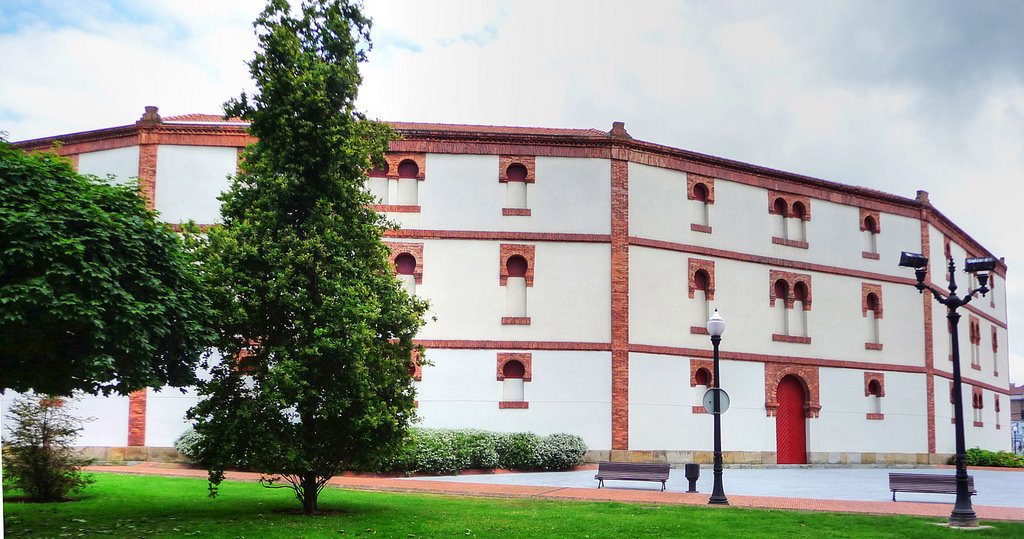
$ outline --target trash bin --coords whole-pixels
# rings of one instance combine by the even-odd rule
[[[687,492],[692,493],[698,492],[696,488],[696,483],[700,475],[700,465],[694,463],[684,464],[685,476],[689,483],[689,486]]]

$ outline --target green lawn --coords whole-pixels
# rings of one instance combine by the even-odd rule
[[[961,537],[960,532],[933,525],[928,519],[722,508],[638,505],[634,504],[471,498],[350,491],[327,488],[321,497],[320,508],[330,514],[308,517],[291,513],[299,507],[289,490],[268,490],[254,483],[224,482],[219,498],[206,498],[206,482],[200,479],[118,475],[101,473],[76,502],[48,504],[33,504],[4,501],[4,521],[7,537],[276,537],[478,537],[582,538],[591,537],[786,537]],[[1024,537],[1024,524],[996,522],[994,529],[972,532],[971,537]]]

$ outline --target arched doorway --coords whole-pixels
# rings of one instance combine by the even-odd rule
[[[805,406],[807,402],[807,396],[802,384],[797,377],[790,375],[784,377],[780,382],[777,389],[777,396],[778,408],[776,414],[777,464],[806,464],[806,427]]]

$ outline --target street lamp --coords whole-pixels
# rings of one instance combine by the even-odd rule
[[[719,348],[721,337],[725,330],[725,322],[716,309],[707,323],[706,327],[710,335],[713,346],[713,388],[709,391],[713,393],[711,400],[714,429],[714,465],[713,469],[714,481],[713,490],[708,504],[728,505],[729,503],[724,491],[722,479],[723,468],[722,461],[721,436],[721,417],[723,404],[722,391],[720,387]],[[728,400],[726,396],[724,405],[728,406]]]
[[[990,272],[995,269],[997,262],[994,257],[969,258],[965,259],[965,272],[975,274],[980,285],[977,289],[969,290],[962,298],[956,294],[957,286],[955,282],[955,264],[951,257],[948,264],[949,274],[948,294],[944,294],[933,286],[925,283],[927,271],[928,258],[916,253],[902,252],[899,266],[915,269],[917,281],[916,287],[921,294],[927,289],[937,301],[947,307],[953,359],[953,399],[955,418],[956,454],[956,501],[949,520],[950,527],[977,527],[979,521],[972,507],[966,468],[965,443],[962,396],[962,385],[957,327],[960,316],[956,309],[967,304],[979,293],[984,297],[989,291],[987,284]]]

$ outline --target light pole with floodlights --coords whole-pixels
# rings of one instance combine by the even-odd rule
[[[714,464],[713,468],[714,482],[713,489],[708,504],[729,505],[728,499],[725,494],[722,480],[723,468],[722,460],[721,437],[722,392],[720,385],[719,354],[719,345],[721,341],[721,336],[725,330],[725,322],[719,314],[716,308],[714,313],[707,323],[706,327],[710,335],[713,347],[713,395],[711,400],[714,429]],[[728,402],[726,398],[726,407]]]
[[[979,293],[984,297],[989,291],[987,285],[990,272],[995,269],[997,261],[994,257],[966,258],[964,271],[977,276],[980,286],[961,297],[956,294],[957,286],[955,282],[955,265],[951,256],[948,264],[949,278],[948,293],[944,294],[935,287],[925,283],[927,272],[928,258],[920,254],[907,252],[902,252],[899,265],[914,269],[917,280],[916,288],[922,293],[927,289],[937,301],[947,307],[953,359],[953,395],[956,447],[956,501],[949,520],[950,527],[975,527],[979,525],[979,521],[972,507],[966,468],[966,450],[963,415],[962,394],[962,385],[957,327],[960,317],[957,309],[967,304]]]

